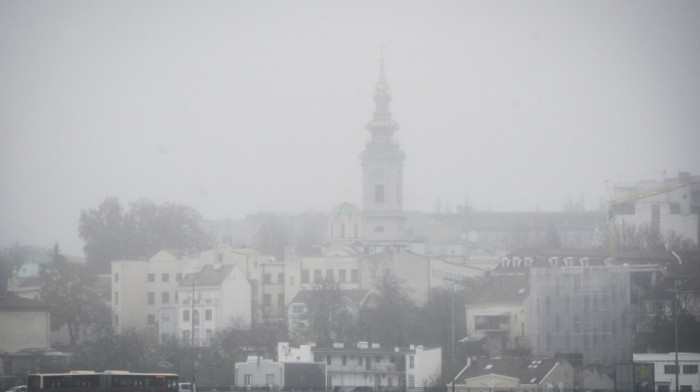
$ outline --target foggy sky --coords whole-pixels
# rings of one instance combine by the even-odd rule
[[[365,128],[374,108],[372,93],[379,74],[379,48],[383,43],[386,75],[393,98],[390,107],[400,127],[396,135],[407,157],[404,166],[404,209],[434,211],[436,198],[453,208],[466,202],[479,210],[508,211],[560,210],[568,197],[584,197],[587,209],[597,209],[605,195],[604,180],[656,179],[682,171],[700,174],[700,3],[696,1],[407,2],[235,1],[182,2],[178,1],[42,1],[8,0],[0,2],[0,247],[16,243],[49,247],[58,242],[67,254],[83,254],[77,231],[80,209],[96,208],[106,197],[117,196],[125,205],[140,198],[190,205],[209,218],[239,218],[262,210],[295,213],[311,210],[325,212],[345,200],[360,204],[360,154],[370,134]]]

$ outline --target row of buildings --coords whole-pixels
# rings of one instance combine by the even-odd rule
[[[305,316],[311,304],[306,293],[318,289],[323,282],[332,282],[345,292],[357,308],[370,299],[376,282],[388,272],[402,282],[414,303],[424,305],[432,289],[452,289],[468,283],[479,286],[477,292],[466,299],[466,336],[458,338],[464,342],[482,342],[495,357],[530,352],[517,365],[533,370],[529,385],[569,385],[567,381],[546,380],[535,373],[558,365],[562,356],[579,365],[607,365],[632,360],[634,328],[643,336],[643,317],[647,309],[643,294],[665,281],[669,266],[677,262],[676,255],[669,253],[665,246],[699,243],[700,177],[685,173],[659,182],[611,183],[609,201],[598,211],[584,211],[582,205],[572,205],[563,212],[479,212],[462,205],[456,212],[419,213],[403,209],[403,162],[406,158],[394,133],[399,129],[389,110],[390,94],[382,60],[379,79],[374,90],[375,112],[366,127],[370,136],[360,155],[362,178],[362,208],[344,202],[328,214],[283,217],[289,246],[277,256],[261,254],[256,243],[264,224],[264,216],[204,222],[218,246],[195,254],[165,249],[145,260],[112,260],[108,284],[115,327],[149,331],[162,339],[173,335],[195,346],[205,346],[216,332],[228,328],[252,328],[268,319],[287,320],[291,343],[304,345]],[[353,355],[357,362],[359,354],[343,354],[343,350],[358,349],[341,347],[325,354],[309,344],[311,354],[330,357],[330,385],[368,385],[385,387],[411,384],[408,372],[396,377],[374,375],[368,383],[355,383],[334,372],[336,362]],[[393,363],[396,369],[418,350],[418,346],[382,354],[378,364]],[[483,368],[488,370],[502,365],[474,360],[467,369]],[[425,384],[432,371],[414,377],[414,385]],[[633,239],[635,247],[647,247],[643,253],[626,251]],[[469,385],[470,369],[459,385]],[[483,385],[502,385],[488,377]],[[562,375],[570,374],[565,365],[560,365]]]

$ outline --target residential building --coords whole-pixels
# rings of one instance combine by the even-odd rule
[[[522,357],[518,358],[510,358],[470,359],[465,367],[455,378],[455,390],[473,392],[488,392],[508,390],[513,391],[556,390],[572,390],[574,386],[574,368],[565,360],[557,360],[550,358],[531,358]]]
[[[530,288],[528,276],[524,274],[515,274],[513,275],[496,275],[487,277],[478,285],[475,293],[467,298],[465,307],[467,339],[471,341],[478,341],[485,340],[485,347],[492,356],[499,356],[511,351],[530,349]]]
[[[120,331],[129,328],[140,330],[148,329],[157,334],[157,316],[161,307],[173,307],[176,302],[175,293],[187,265],[186,261],[169,251],[161,251],[146,261],[123,260],[111,262],[112,311],[114,315],[114,326]]]
[[[430,348],[419,345],[412,345],[408,347],[402,347],[382,348],[378,343],[359,342],[355,345],[346,347],[343,343],[336,343],[331,347],[317,347],[313,345],[302,345],[296,348],[291,346],[287,343],[281,342],[278,346],[278,357],[281,362],[318,362],[325,363],[327,368],[327,388],[338,387],[342,388],[359,387],[370,387],[375,389],[388,388],[406,388],[425,387],[441,377],[442,355],[442,349],[438,347]]]
[[[680,172],[676,178],[668,178],[661,181],[652,181],[616,182],[611,184],[611,193],[609,202],[610,208],[609,214],[613,218],[618,230],[630,226],[638,228],[645,226],[649,228],[650,235],[662,238],[664,242],[673,240],[673,236],[680,236],[691,241],[696,245],[699,244],[700,226],[700,175],[692,175],[687,172]],[[622,242],[623,238],[617,238],[617,242]]]
[[[269,388],[279,388],[284,386],[283,379],[283,364],[280,362],[275,362],[270,359],[265,359],[260,356],[248,356],[245,362],[239,362],[235,363],[235,376],[234,378],[236,387],[258,388],[262,387]]]
[[[2,292],[0,296],[0,343],[0,359],[3,365],[0,369],[0,376],[11,378],[23,377],[38,366],[39,361],[50,349],[50,313],[48,308],[37,300],[23,298],[11,292]]]
[[[251,285],[237,265],[216,263],[212,265],[206,265],[198,272],[185,275],[178,286],[176,294],[178,299],[174,307],[176,320],[177,335],[185,341],[192,341],[193,345],[198,346],[210,344],[210,340],[217,331],[232,327],[245,329],[250,328],[252,319],[251,292]]]
[[[676,368],[676,352],[664,353],[633,354],[633,361],[636,363],[654,363],[655,392],[672,392],[676,390],[676,374],[678,377],[679,391],[683,392],[700,391],[700,353],[687,353],[683,352],[677,353],[678,357],[678,368]]]

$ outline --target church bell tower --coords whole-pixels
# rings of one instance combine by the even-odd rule
[[[399,127],[397,123],[392,119],[389,104],[391,96],[384,72],[384,60],[383,53],[380,59],[380,75],[374,91],[375,111],[366,128],[370,133],[370,138],[360,156],[362,163],[362,205],[364,217],[364,235],[366,240],[380,242],[394,242],[404,239],[403,227],[405,219],[403,213],[403,187],[402,172],[405,156],[394,136]]]

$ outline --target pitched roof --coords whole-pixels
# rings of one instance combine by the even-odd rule
[[[354,289],[350,290],[339,290],[340,294],[345,298],[356,304],[362,304],[372,291],[365,289]],[[292,303],[308,303],[313,300],[313,296],[318,294],[322,292],[321,290],[300,290],[291,302]]]
[[[529,296],[529,283],[528,276],[524,274],[516,274],[512,275],[494,275],[484,280],[479,288],[472,294],[467,296],[466,300],[466,304],[512,303],[519,303]]]
[[[48,312],[50,310],[44,304],[37,300],[25,298],[19,296],[11,292],[5,292],[4,294],[0,294],[0,310],[13,311],[44,311]]]
[[[217,265],[205,265],[198,273],[185,275],[178,286],[181,287],[190,287],[194,284],[196,286],[219,286],[235,267],[235,265],[229,264],[219,264]]]
[[[539,384],[542,380],[554,367],[557,363],[557,360],[546,358],[495,358],[491,359],[479,359],[473,360],[465,370],[457,376],[455,383],[460,384],[465,384],[467,380],[478,377],[490,374],[495,374],[517,378],[520,384]]]

